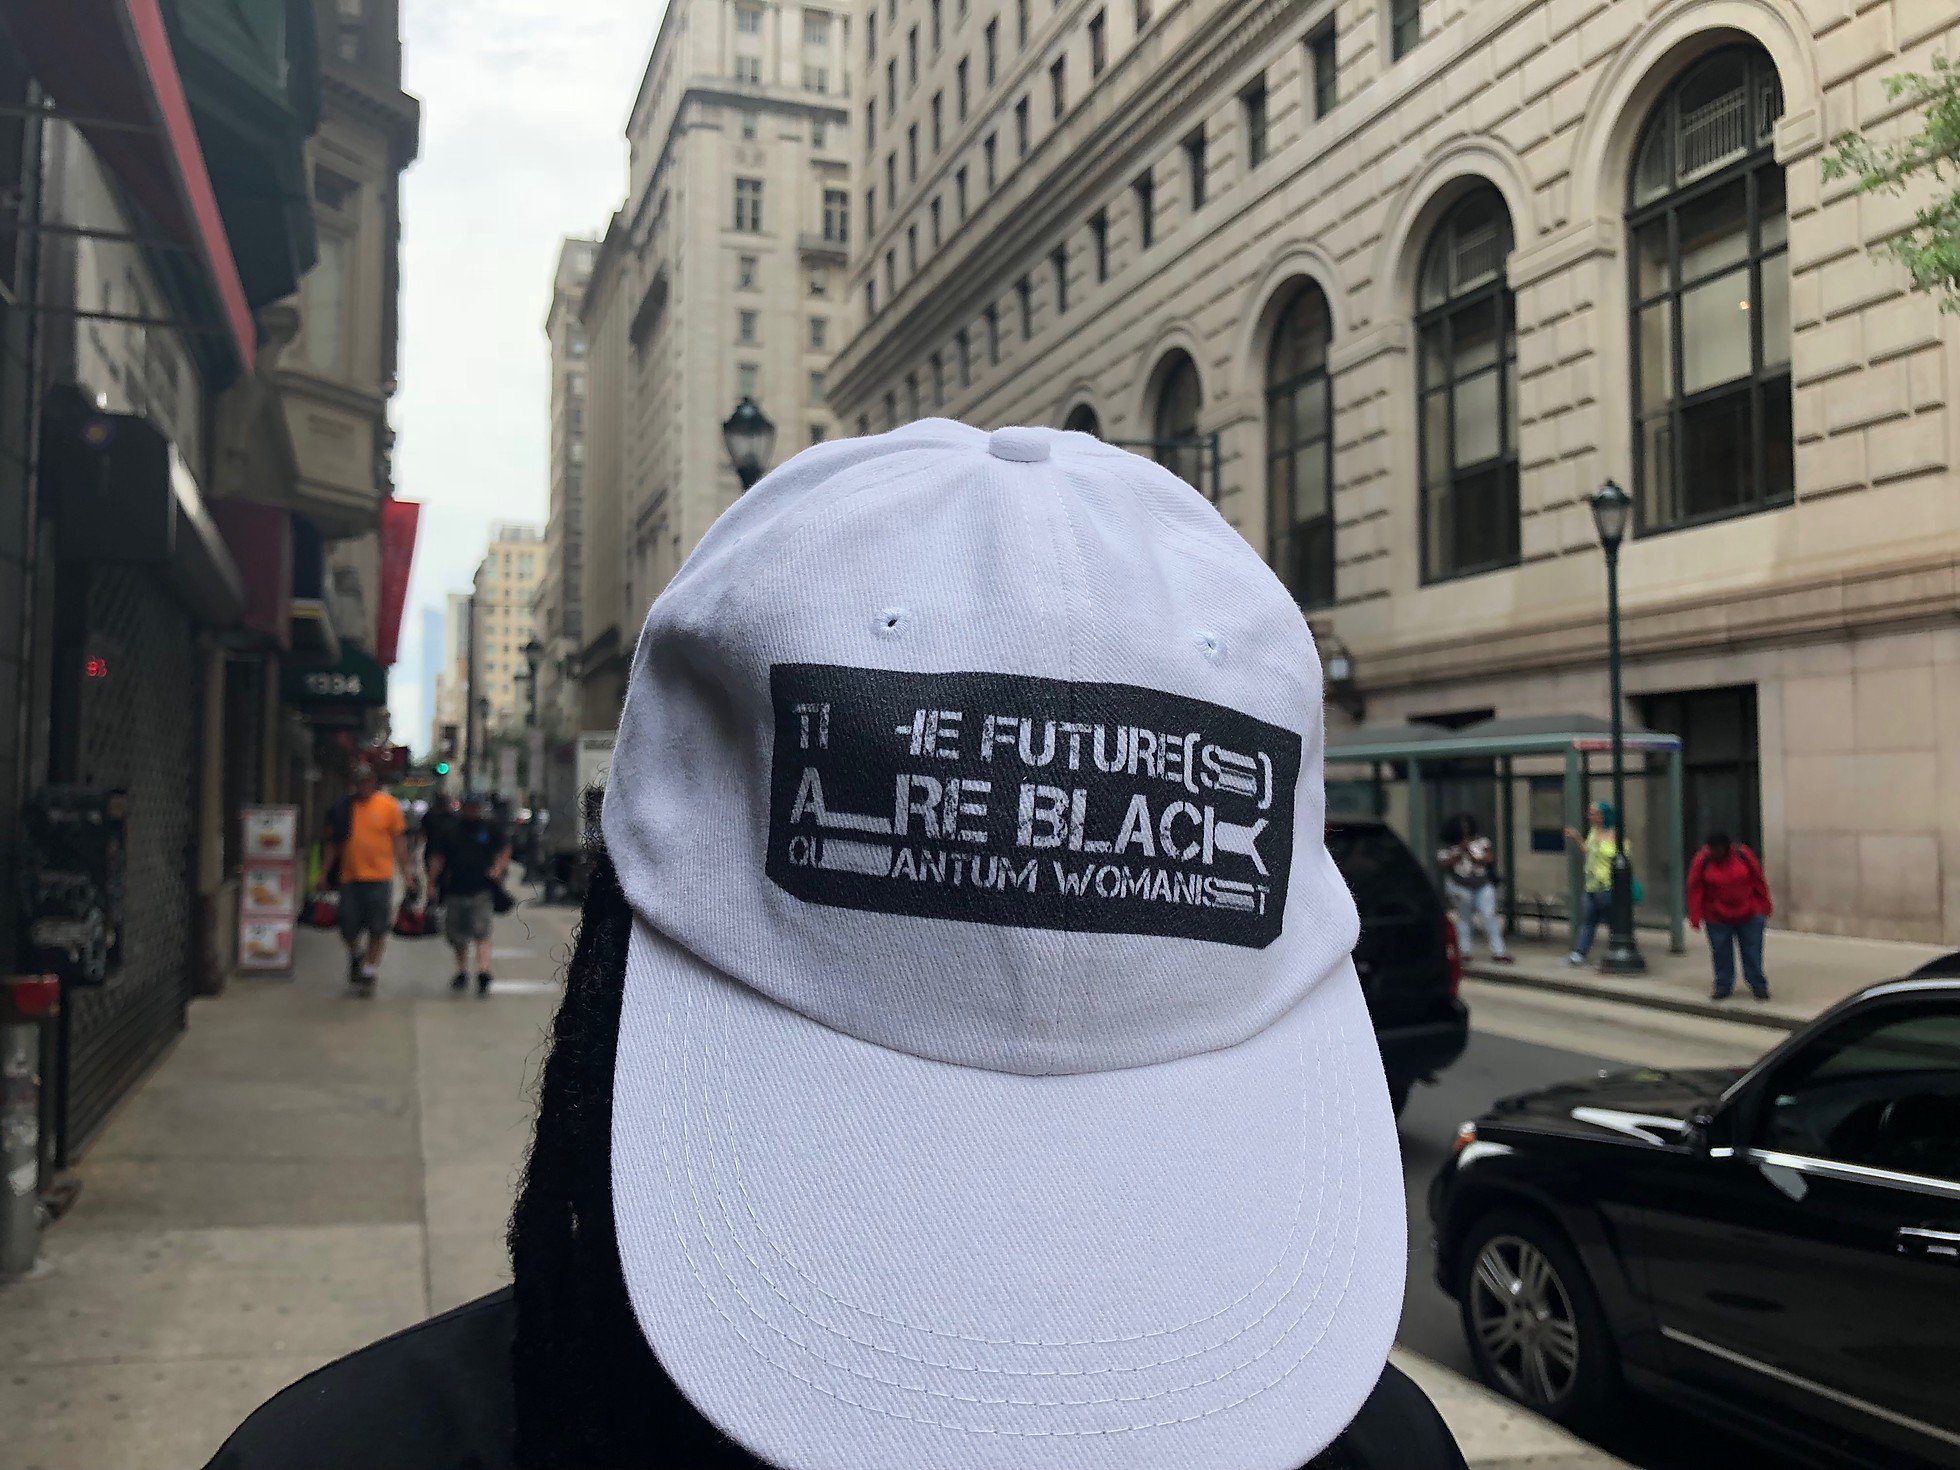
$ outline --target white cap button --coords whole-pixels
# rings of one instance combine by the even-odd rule
[[[1011,427],[995,430],[989,437],[988,452],[999,459],[1012,462],[1033,463],[1049,460],[1050,456],[1049,434],[1045,431],[1031,428]]]

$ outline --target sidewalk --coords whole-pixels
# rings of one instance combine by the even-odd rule
[[[1641,930],[1637,938],[1649,971],[1639,976],[1606,976],[1589,964],[1580,968],[1566,965],[1567,942],[1561,928],[1553,926],[1550,941],[1513,940],[1514,965],[1496,965],[1483,953],[1480,935],[1477,955],[1465,957],[1464,973],[1482,980],[1584,995],[1795,1030],[1844,997],[1872,983],[1900,977],[1950,951],[1944,947],[1773,930],[1766,934],[1764,966],[1773,998],[1768,1003],[1755,1002],[1738,980],[1736,995],[1721,1004],[1711,1001],[1712,963],[1704,934],[1690,930],[1685,955],[1670,954],[1664,932]],[[1593,945],[1594,963],[1606,949],[1603,931]]]
[[[374,1001],[346,995],[344,954],[333,935],[301,931],[297,979],[245,981],[193,1007],[188,1031],[80,1163],[81,1198],[44,1239],[45,1272],[0,1291],[0,1415],[9,1470],[193,1470],[267,1396],[328,1360],[493,1288],[508,1276],[502,1235],[530,1124],[534,1078],[575,911],[525,905],[497,922],[493,995],[451,995],[447,949],[435,941],[391,944]],[[1430,1391],[1476,1467],[1514,1470],[1608,1470],[1619,1463],[1438,1366],[1398,1352],[1397,1360]]]
[[[492,1288],[507,1274],[501,1236],[531,1116],[531,1083],[575,910],[525,905],[496,922],[492,996],[452,995],[449,950],[437,940],[391,943],[374,1001],[346,995],[344,953],[334,935],[302,929],[296,980],[242,980],[221,997],[194,1003],[187,1032],[80,1163],[81,1197],[44,1239],[45,1274],[0,1290],[0,1417],[11,1470],[186,1470],[201,1464],[236,1423],[273,1392],[331,1358]]]

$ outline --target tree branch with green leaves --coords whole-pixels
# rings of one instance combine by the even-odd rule
[[[1877,144],[1852,131],[1839,136],[1822,166],[1825,182],[1854,178],[1861,193],[1899,195],[1929,181],[1939,192],[1916,211],[1912,224],[1881,247],[1905,266],[1915,289],[1937,296],[1942,311],[1960,313],[1960,65],[1943,56],[1934,58],[1931,73],[1906,73],[1885,79],[1888,99],[1924,113],[1919,131],[1897,143]]]

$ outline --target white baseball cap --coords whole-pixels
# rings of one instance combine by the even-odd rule
[[[640,1329],[674,1382],[708,1419],[761,1460],[793,1470],[1282,1470],[1311,1460],[1349,1424],[1382,1373],[1400,1312],[1406,1238],[1397,1142],[1372,1028],[1350,959],[1357,913],[1324,844],[1322,674],[1306,623],[1278,579],[1204,499],[1162,467],[1081,434],[925,421],[882,436],[816,446],[766,477],[720,518],[652,609],[637,649],[603,813],[604,836],[634,914],[616,1064],[611,1167],[620,1262]]]

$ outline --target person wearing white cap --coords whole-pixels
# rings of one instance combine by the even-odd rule
[[[1323,844],[1321,672],[1306,623],[1282,585],[1213,508],[1165,469],[1081,434],[923,422],[884,436],[815,446],[765,478],[718,521],[653,607],[638,646],[604,804],[603,844],[544,1075],[536,1141],[511,1226],[514,1286],[320,1371],[262,1408],[211,1462],[219,1470],[336,1462],[431,1467],[775,1466],[783,1470],[1288,1470],[1302,1466],[1461,1467],[1461,1456],[1421,1392],[1387,1365],[1407,1261],[1398,1140],[1354,966],[1355,907]]]

